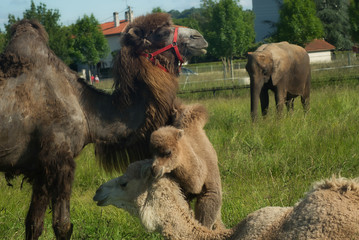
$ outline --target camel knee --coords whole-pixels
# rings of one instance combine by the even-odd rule
[[[28,218],[27,218],[25,222],[26,230],[26,238],[24,239],[29,240],[37,239],[41,236],[43,229],[43,221],[37,222],[39,223],[35,224],[29,221]]]
[[[73,223],[72,225],[69,219],[66,221],[64,221],[60,223],[55,223],[54,222],[53,227],[55,234],[57,240],[69,240],[71,237],[73,229]]]
[[[203,225],[211,229],[212,229],[215,223],[217,222],[218,218],[221,214],[221,210],[222,200],[220,192],[210,192],[212,193],[207,193],[198,197],[197,200],[195,208],[195,218]]]

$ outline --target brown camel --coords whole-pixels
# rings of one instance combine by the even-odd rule
[[[175,113],[176,117],[174,119],[173,126],[165,126],[158,129],[151,134],[150,143],[150,148],[153,153],[154,161],[152,171],[155,177],[159,178],[168,173],[172,174],[179,183],[189,201],[196,198],[195,211],[195,217],[201,224],[211,229],[219,227],[222,227],[221,216],[222,195],[221,180],[218,164],[218,160],[216,152],[208,138],[203,128],[207,121],[208,115],[205,107],[199,104],[183,106]]]
[[[26,239],[38,239],[42,232],[45,212],[48,206],[52,208],[53,228],[57,239],[70,239],[72,228],[70,220],[70,197],[75,168],[74,159],[87,143],[96,143],[96,153],[106,170],[125,168],[128,164],[127,156],[122,152],[127,152],[130,157],[135,160],[148,154],[146,147],[141,147],[142,152],[135,151],[137,144],[145,146],[152,131],[170,122],[170,114],[176,95],[179,58],[185,60],[192,56],[204,53],[207,43],[197,31],[189,28],[174,28],[168,14],[159,13],[140,17],[134,20],[128,27],[124,35],[122,49],[118,55],[116,64],[115,91],[109,94],[90,86],[66,66],[48,47],[48,37],[43,27],[35,21],[23,20],[11,27],[12,38],[4,53],[0,55],[0,171],[5,172],[5,176],[8,181],[15,176],[22,174],[32,185],[32,199],[25,223],[26,227]],[[150,61],[143,55],[157,50],[172,43],[176,32],[178,49],[172,48],[156,56]],[[119,154],[113,153],[112,158],[107,158],[109,152],[116,145]],[[165,67],[166,71],[155,65],[159,63]]]
[[[237,225],[231,229],[223,229],[209,230],[194,219],[178,184],[169,175],[159,179],[154,179],[151,175],[153,160],[149,159],[130,164],[123,176],[111,180],[104,184],[98,189],[94,198],[99,206],[113,205],[127,211],[131,214],[140,218],[141,222],[147,230],[160,232],[165,239],[176,240],[220,240],[224,239],[237,240],[263,240],[332,239],[340,240],[359,239],[359,179],[332,178],[315,183],[312,189],[293,207],[265,207],[250,214]]]

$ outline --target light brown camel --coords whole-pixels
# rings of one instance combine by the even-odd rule
[[[176,110],[173,125],[159,128],[151,134],[150,141],[150,149],[152,150],[154,161],[152,170],[155,177],[159,178],[169,172],[179,183],[189,201],[196,198],[195,211],[196,219],[203,225],[211,229],[222,225],[221,220],[221,214],[222,194],[220,172],[219,172],[217,155],[203,128],[207,121],[208,115],[204,106],[197,104],[193,105],[184,105]],[[218,221],[215,225],[216,219]]]
[[[87,143],[95,143],[97,156],[106,170],[125,168],[128,164],[127,156],[134,160],[149,156],[148,141],[151,133],[159,127],[170,123],[171,119],[170,115],[176,96],[179,59],[185,60],[191,56],[204,53],[208,44],[195,29],[173,27],[169,14],[159,13],[137,18],[129,25],[124,34],[122,48],[114,65],[115,71],[115,90],[112,95],[96,89],[89,85],[59,59],[48,46],[48,36],[43,27],[36,21],[24,20],[12,26],[10,43],[0,57],[0,171],[5,172],[5,176],[8,181],[15,176],[22,174],[32,185],[32,197],[30,207],[25,221],[26,229],[26,239],[38,239],[43,229],[45,211],[50,204],[52,210],[53,228],[57,239],[69,239],[72,232],[72,225],[70,221],[70,199],[75,167],[74,159]],[[153,58],[154,63],[147,59],[144,54],[153,52],[173,43],[177,33],[177,49],[171,48]],[[166,71],[156,66],[158,62],[165,67]]]
[[[150,231],[159,231],[165,239],[178,240],[190,239],[195,240],[217,240],[221,239],[244,240],[265,240],[284,239],[288,240],[307,239],[334,239],[338,240],[359,239],[359,179],[332,178],[315,183],[312,189],[293,207],[265,207],[250,214],[236,226],[231,229],[225,229],[211,230],[201,225],[193,218],[184,197],[178,184],[169,177],[165,176],[157,180],[153,180],[151,173],[152,160],[143,160],[131,164],[123,176],[111,180],[104,184],[98,189],[94,198],[99,206],[113,205],[126,210],[133,215],[139,217],[144,227]]]

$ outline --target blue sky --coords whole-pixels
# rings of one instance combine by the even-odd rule
[[[184,9],[188,9],[192,7],[200,7],[201,0],[157,0],[153,1],[147,0],[34,0],[34,4],[39,5],[40,2],[45,3],[48,9],[58,9],[61,15],[61,23],[64,25],[70,25],[85,14],[89,15],[93,13],[100,23],[112,21],[113,12],[119,12],[120,19],[124,19],[124,13],[128,5],[131,6],[135,17],[151,12],[153,8],[158,7],[166,11],[175,10],[183,11]],[[7,24],[8,20],[8,15],[12,13],[16,17],[22,18],[24,11],[30,8],[31,0],[0,0],[0,29],[4,31],[4,24]],[[244,9],[252,9],[252,0],[239,0]]]

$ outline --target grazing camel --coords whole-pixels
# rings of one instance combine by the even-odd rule
[[[113,93],[109,94],[90,86],[58,58],[48,46],[48,36],[43,27],[37,21],[23,20],[11,27],[11,41],[0,58],[0,171],[4,172],[8,182],[14,177],[21,174],[32,184],[32,198],[25,222],[26,230],[26,239],[38,239],[43,229],[45,211],[50,204],[52,211],[52,225],[57,239],[70,239],[73,227],[70,221],[70,199],[75,167],[74,159],[88,143],[95,143],[97,156],[101,164],[106,170],[123,169],[128,165],[128,158],[134,160],[149,156],[148,141],[151,132],[161,126],[170,124],[171,114],[176,96],[179,62],[184,61],[192,56],[204,53],[208,44],[195,29],[173,27],[169,14],[159,13],[139,17],[129,24],[123,36],[123,46],[114,65],[116,71],[114,83],[115,89]],[[157,55],[152,53],[166,46],[171,46]]]
[[[139,217],[144,227],[150,231],[159,231],[165,239],[178,240],[190,239],[199,240],[213,240],[226,239],[239,240],[304,239],[334,239],[338,240],[351,239],[359,239],[359,178],[350,180],[343,178],[333,178],[318,182],[294,207],[265,207],[250,214],[236,226],[231,229],[221,229],[211,230],[201,225],[192,216],[185,199],[178,184],[167,175],[157,180],[152,178],[151,171],[153,160],[144,160],[130,164],[126,172],[120,177],[111,180],[103,184],[97,191],[94,200],[100,206],[112,205],[125,210],[131,214]]]
[[[218,166],[218,160],[216,152],[208,138],[203,128],[207,121],[208,115],[204,106],[197,104],[193,105],[183,105],[180,109],[176,110],[173,125],[159,128],[151,134],[150,141],[150,148],[153,154],[154,160],[152,171],[157,178],[161,178],[164,174],[168,173],[172,174],[179,183],[189,201],[196,198],[195,211],[196,219],[203,225],[211,229],[222,225],[221,218],[222,193],[220,173]]]

